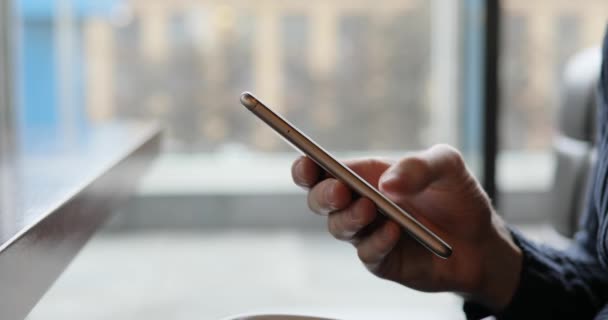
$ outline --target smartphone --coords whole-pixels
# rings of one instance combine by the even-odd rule
[[[452,253],[452,248],[447,243],[407,212],[398,206],[348,167],[336,159],[298,129],[278,114],[273,111],[249,92],[243,92],[240,98],[241,104],[254,114],[285,139],[295,148],[303,153],[336,178],[344,183],[360,196],[370,199],[376,206],[379,212],[398,223],[407,233],[434,254],[442,258],[448,258]]]

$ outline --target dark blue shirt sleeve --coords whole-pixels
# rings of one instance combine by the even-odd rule
[[[513,238],[524,254],[523,266],[519,284],[510,304],[501,312],[497,314],[493,314],[481,306],[467,301],[463,307],[468,319],[480,319],[492,315],[499,319],[591,319],[601,309],[608,299],[608,275],[597,259],[595,254],[586,249],[595,247],[595,235],[597,228],[597,216],[593,210],[588,210],[585,220],[585,228],[577,234],[577,244],[568,251],[559,251],[546,246],[540,246],[529,241],[516,230],[512,230]]]
[[[608,273],[599,260],[598,245],[603,237],[598,237],[598,230],[603,230],[599,222],[600,217],[604,218],[607,213],[604,206],[598,206],[598,200],[608,198],[606,184],[607,170],[595,168],[593,175],[591,190],[588,195],[585,212],[580,231],[575,235],[575,244],[570,250],[559,251],[549,247],[535,244],[528,240],[516,230],[512,230],[513,239],[522,250],[524,256],[519,285],[509,305],[498,314],[493,314],[480,305],[465,301],[464,309],[467,319],[480,319],[492,315],[499,319],[593,319],[608,301]],[[608,98],[608,32],[604,42],[602,71],[599,86],[599,145],[598,158],[602,164],[608,156]]]

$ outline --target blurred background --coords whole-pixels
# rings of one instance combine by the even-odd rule
[[[308,213],[304,192],[291,184],[290,166],[297,154],[237,103],[240,91],[251,90],[338,157],[384,156],[394,157],[438,143],[450,143],[462,151],[472,172],[482,179],[488,159],[483,141],[490,129],[498,136],[494,185],[499,211],[512,223],[518,224],[538,238],[553,237],[548,196],[553,186],[556,161],[552,149],[562,78],[567,62],[575,53],[600,44],[607,20],[608,4],[605,0],[545,1],[501,0],[499,33],[488,36],[486,0],[353,0],[349,1],[211,0],[57,0],[53,1],[13,0],[14,54],[17,62],[11,75],[16,101],[11,122],[22,138],[31,133],[28,128],[60,125],[67,139],[78,133],[78,127],[132,119],[160,122],[164,129],[163,153],[145,177],[137,194],[86,247],[31,314],[29,319],[192,319],[213,319],[244,312],[287,310],[365,318],[462,319],[459,300],[451,295],[418,293],[371,277],[357,261],[355,251],[325,235],[325,221]],[[497,126],[487,127],[486,46],[491,37],[499,39],[499,50]]]

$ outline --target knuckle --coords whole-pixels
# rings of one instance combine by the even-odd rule
[[[399,165],[401,169],[402,174],[406,175],[406,177],[410,177],[407,175],[416,174],[420,174],[424,175],[430,171],[430,166],[427,160],[420,155],[414,155],[401,159]]]
[[[352,218],[358,228],[362,228],[369,223],[370,215],[366,212],[376,212],[375,204],[370,200],[366,198],[359,198],[355,204],[352,209],[353,211],[357,210],[356,214],[356,218]],[[371,218],[375,217],[372,214]]]
[[[461,169],[465,167],[465,163],[462,155],[459,150],[449,145],[445,144],[439,144],[432,147],[437,151],[437,152],[443,156],[447,163],[451,168],[457,169]]]
[[[450,164],[451,167],[457,170],[461,170],[465,168],[466,166],[462,155],[458,152],[455,153],[450,155],[449,159],[448,160]]]
[[[333,207],[334,203],[333,186],[332,179],[327,179],[322,181],[317,184],[308,192],[307,199],[308,205],[311,210],[320,214],[325,214],[330,212]]]
[[[369,265],[367,264],[372,264],[374,263],[374,259],[372,255],[369,252],[369,251],[362,248],[358,248],[357,250],[357,254],[360,261],[364,264]]]
[[[450,145],[446,144],[438,144],[434,145],[430,148],[435,150],[438,152],[446,154],[458,154],[459,152],[457,149]]]
[[[384,238],[383,231],[384,233],[384,227],[380,228],[380,229],[375,231],[370,237],[370,247],[372,247],[374,251],[380,252],[382,248],[383,248],[386,241]]]
[[[340,217],[335,215],[331,215],[328,217],[327,224],[328,230],[331,235],[335,238],[339,240],[347,240],[347,238],[343,229],[340,222]]]
[[[392,229],[391,225],[388,221],[380,231],[375,238],[375,246],[378,250],[382,250],[382,251],[386,250],[387,246],[388,248],[392,242],[394,238],[393,230]]]
[[[413,170],[427,170],[429,167],[428,162],[423,157],[419,156],[412,156],[410,157],[405,159],[404,164],[406,166],[412,169]]]
[[[450,145],[446,144],[437,144],[433,146],[430,149],[438,153],[448,156],[452,156],[459,155],[459,151],[455,148]]]
[[[355,232],[346,228],[343,220],[344,216],[339,214],[329,215],[329,217],[327,220],[327,228],[330,234],[335,238],[339,240],[346,241],[350,241],[354,238]]]
[[[361,166],[362,172],[364,176],[369,176],[373,175],[372,173],[375,168],[380,168],[384,166],[386,166],[386,161],[378,157],[372,157],[367,159],[366,159],[363,166]]]
[[[372,157],[367,159],[366,167],[378,167],[383,165],[386,163],[381,158],[377,157]]]

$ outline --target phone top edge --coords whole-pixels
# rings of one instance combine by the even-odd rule
[[[241,94],[240,99],[241,104],[250,110],[252,110],[258,105],[259,101],[249,92],[246,91]]]

